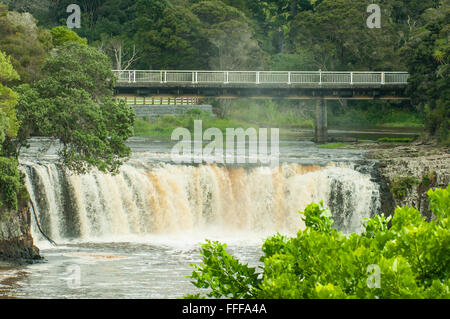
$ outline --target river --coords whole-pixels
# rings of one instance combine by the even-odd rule
[[[55,144],[52,140],[35,138],[31,142],[31,148],[21,154],[20,165],[42,229],[58,244],[54,247],[42,237],[34,221],[32,229],[35,242],[46,262],[25,266],[0,269],[0,298],[178,298],[197,291],[186,276],[192,273],[191,263],[200,263],[199,246],[206,238],[227,243],[230,253],[253,266],[259,266],[260,248],[264,238],[278,232],[292,236],[304,225],[297,210],[303,210],[308,203],[322,201],[333,213],[336,227],[346,233],[359,232],[364,219],[380,213],[380,189],[372,175],[374,162],[364,158],[364,150],[318,149],[314,143],[303,141],[280,141],[280,163],[277,168],[253,165],[216,165],[212,164],[176,165],[171,162],[170,153],[173,143],[166,140],[134,138],[128,142],[132,149],[131,159],[121,167],[119,174],[112,176],[95,171],[79,176],[71,174],[56,162]]]

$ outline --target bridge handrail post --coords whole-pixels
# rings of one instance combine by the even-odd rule
[[[288,84],[291,84],[291,72],[288,72]]]
[[[323,70],[319,69],[319,85],[322,85],[322,71]]]
[[[260,82],[260,73],[258,70],[256,73],[256,84],[259,84]]]
[[[352,72],[350,72],[350,80],[351,78],[350,84],[353,85],[353,79],[354,73]]]
[[[226,82],[224,83],[228,84],[229,82],[229,73],[230,72],[226,71]]]
[[[192,83],[195,83],[195,73],[197,72],[192,72]]]
[[[385,72],[382,72],[381,75],[381,84],[384,85],[385,83]]]
[[[128,74],[128,82],[131,83],[131,71],[129,71]]]
[[[167,83],[167,71],[164,71],[164,83]]]
[[[160,71],[160,83],[163,83],[163,73],[164,72]]]
[[[133,81],[135,84],[136,80],[136,72],[134,69],[133,74]]]

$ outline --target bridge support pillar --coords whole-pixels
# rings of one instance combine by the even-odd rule
[[[327,115],[327,107],[325,99],[321,98],[316,100],[316,107],[315,130],[315,134],[314,141],[319,144],[323,144],[328,142],[328,138]]]

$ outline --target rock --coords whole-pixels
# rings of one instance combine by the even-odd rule
[[[39,249],[33,244],[33,239],[31,233],[31,212],[29,207],[25,201],[21,201],[19,204],[19,208],[17,211],[3,212],[0,215],[0,261],[7,262],[13,264],[24,264],[33,263],[42,260],[42,258],[39,253]]]
[[[420,211],[422,215],[429,219],[431,218],[431,212],[429,208],[427,191],[431,188],[445,188],[449,185],[450,179],[450,153],[448,148],[439,147],[435,145],[415,143],[407,146],[394,147],[387,149],[372,149],[369,154],[369,158],[378,159],[379,163],[378,168],[382,178],[385,182],[392,195],[392,206],[409,206],[414,207]]]

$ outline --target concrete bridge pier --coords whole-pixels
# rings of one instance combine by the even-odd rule
[[[315,134],[314,141],[319,144],[324,144],[328,142],[328,138],[327,115],[327,109],[326,100],[322,98],[316,100],[316,106],[315,129]]]

